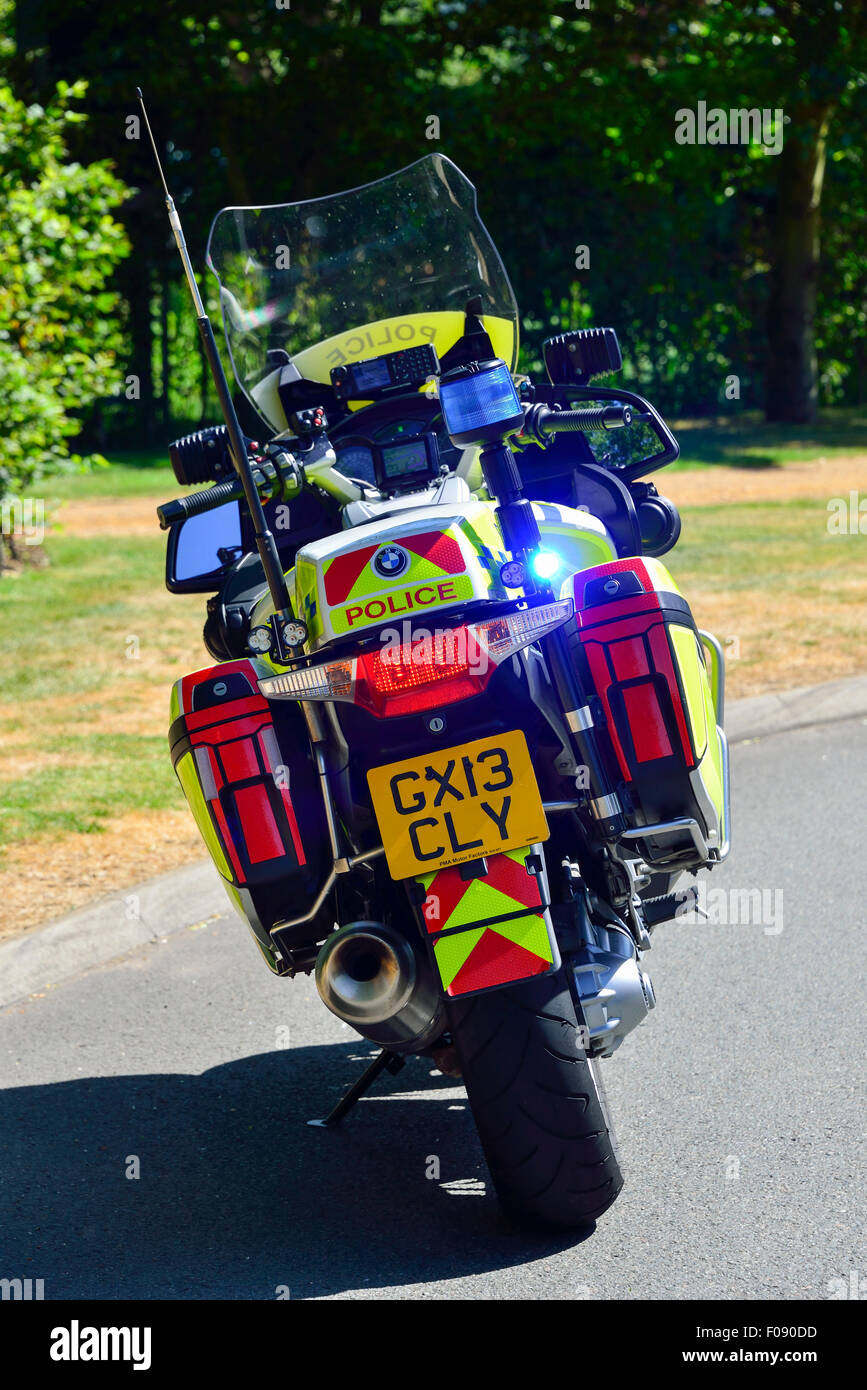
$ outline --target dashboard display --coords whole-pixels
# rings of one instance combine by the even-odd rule
[[[412,440],[406,443],[397,443],[381,447],[384,474],[387,479],[394,480],[426,470],[428,465],[428,452],[424,438]]]
[[[390,402],[375,403],[349,415],[334,429],[332,436],[337,457],[336,467],[342,474],[394,491],[407,490],[416,476],[423,486],[425,478],[437,475],[440,465],[455,469],[462,455],[451,443],[442,423],[438,401],[419,394]],[[435,439],[430,451],[438,447],[438,459],[431,472],[427,473],[430,464],[414,454],[420,465],[417,473],[412,469],[404,473],[396,471],[401,460],[389,460],[389,472],[384,472],[381,453],[388,450],[390,445],[418,444],[419,437],[424,431]]]
[[[360,390],[375,389],[382,387],[387,387],[390,383],[390,377],[387,359],[381,358],[375,358],[354,365],[353,370],[354,385]]]
[[[374,468],[379,488],[386,493],[409,491],[425,486],[438,475],[440,463],[436,434],[426,431],[411,438],[403,439],[391,443],[375,444],[373,450]]]

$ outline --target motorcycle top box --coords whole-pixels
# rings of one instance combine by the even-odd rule
[[[435,153],[371,185],[305,202],[222,210],[211,228],[206,259],[218,280],[229,358],[258,425],[256,442],[242,433],[171,200],[171,214],[225,421],[171,446],[179,484],[214,483],[161,506],[170,591],[210,593],[204,639],[217,664],[181,678],[173,689],[169,740],[173,764],[207,850],[271,970],[286,979],[311,972],[326,1008],[382,1051],[319,1126],[336,1125],[383,1070],[396,1071],[413,1053],[463,1081],[498,1197],[512,1217],[553,1227],[587,1227],[614,1202],[623,1180],[599,1067],[656,1006],[644,959],[653,932],[696,893],[678,878],[726,858],[730,840],[728,753],[722,728],[723,661],[661,561],[681,534],[677,509],[644,477],[678,457],[677,442],[648,400],[592,379],[622,365],[613,328],[560,333],[545,345],[546,382],[516,377],[519,315],[508,276],[478,213],[474,187],[446,157]]]

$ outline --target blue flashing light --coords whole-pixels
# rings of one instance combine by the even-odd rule
[[[537,578],[545,580],[552,578],[561,566],[561,557],[554,552],[545,550],[541,550],[536,553],[531,562],[532,569]]]
[[[459,435],[486,429],[521,416],[521,406],[509,371],[504,363],[498,362],[495,366],[454,381],[442,380],[440,387],[440,402],[449,435]]]

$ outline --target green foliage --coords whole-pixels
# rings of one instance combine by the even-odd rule
[[[768,346],[766,329],[779,195],[781,158],[753,145],[679,145],[674,138],[676,112],[705,100],[708,107],[783,110],[786,142],[807,138],[818,107],[830,113],[817,325],[823,403],[864,400],[867,375],[863,328],[867,306],[863,250],[867,137],[867,46],[863,3],[840,7],[829,0],[758,7],[724,1],[642,5],[623,0],[567,18],[538,5],[532,19],[524,6],[512,6],[512,20],[523,11],[523,26],[503,35],[506,43],[530,65],[531,76],[509,79],[506,119],[486,95],[498,73],[491,63],[485,83],[467,93],[458,124],[467,153],[452,156],[471,168],[474,142],[497,172],[478,181],[483,212],[513,277],[525,318],[523,366],[532,371],[543,338],[558,328],[545,305],[545,286],[558,298],[570,283],[591,310],[594,322],[616,326],[624,352],[626,379],[670,412],[698,414],[763,405]],[[732,408],[722,394],[729,373],[740,378],[740,403]],[[589,246],[590,268],[574,275],[574,247]],[[497,5],[480,3],[472,12],[494,24]]]
[[[105,161],[84,165],[67,158],[67,130],[86,118],[69,105],[84,98],[87,83],[59,81],[48,104],[26,104],[0,79],[0,437],[0,495],[25,492],[46,475],[82,466],[82,459],[70,452],[69,439],[80,432],[80,412],[93,401],[118,390],[120,382],[117,355],[121,340],[119,296],[106,287],[113,268],[130,250],[124,230],[111,214],[128,192]]]
[[[822,403],[858,403],[867,397],[867,282],[862,248],[867,199],[867,47],[864,0],[772,0],[762,6],[737,0],[593,0],[586,10],[564,0],[299,0],[240,9],[228,0],[183,0],[157,9],[142,0],[93,7],[92,0],[64,0],[63,6],[18,6],[30,56],[20,65],[20,85],[42,101],[48,83],[71,71],[89,78],[87,144],[112,157],[126,180],[143,190],[125,219],[137,252],[114,279],[129,308],[130,369],[142,374],[141,402],[113,401],[112,432],[133,442],[167,436],[172,419],[184,427],[215,406],[201,371],[193,324],[146,141],[127,139],[124,119],[135,110],[135,74],[144,75],[150,108],[195,264],[200,269],[209,222],[220,205],[300,200],[359,185],[438,149],[455,160],[477,186],[480,210],[512,279],[523,317],[523,370],[538,370],[545,336],[591,321],[616,326],[624,351],[625,379],[670,412],[697,414],[762,406],[768,362],[768,305],[777,234],[781,158],[754,146],[680,145],[675,140],[675,113],[704,99],[710,107],[783,109],[787,141],[809,140],[819,112],[828,122],[816,327]],[[161,287],[168,284],[168,381],[162,382]],[[723,382],[732,373],[740,379],[740,401],[726,402]],[[578,245],[589,246],[589,268],[575,268]],[[440,139],[427,139],[426,120],[439,117]],[[153,434],[154,403],[163,398],[164,420]],[[71,131],[76,152],[86,148],[80,127]]]

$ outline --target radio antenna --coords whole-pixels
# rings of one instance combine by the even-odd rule
[[[284,621],[291,617],[289,594],[276,543],[268,525],[253,475],[249,457],[211,325],[196,281],[185,240],[180,219],[166,181],[141,89],[137,88],[137,93],[165,197],[168,216],[195,308],[200,339],[212,376],[227,429],[233,463],[243,486],[245,499],[252,519],[257,548],[275,608],[276,617]],[[282,630],[282,621],[272,624],[276,633]]]

